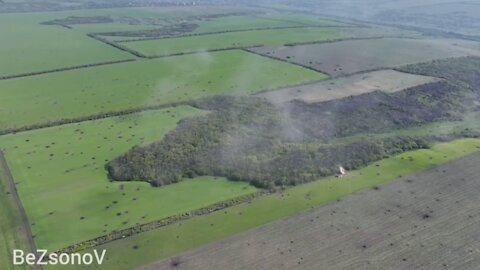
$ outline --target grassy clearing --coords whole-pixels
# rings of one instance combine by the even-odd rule
[[[111,23],[86,24],[73,25],[71,31],[74,31],[86,34],[89,33],[115,32],[124,31],[133,31],[153,29],[161,27],[161,26],[148,25],[142,24],[133,25],[126,23],[116,22]],[[115,37],[110,37],[106,36],[108,40],[115,40]],[[116,37],[119,39],[124,39],[124,37]]]
[[[280,86],[297,84],[314,80],[325,79],[325,75],[300,67],[241,51],[228,51],[215,53],[190,55],[145,61],[141,61],[48,74],[18,79],[0,81],[1,96],[0,103],[0,129],[46,122],[63,118],[72,118],[104,112],[122,110],[144,106],[186,101],[221,94],[242,95]]]
[[[202,6],[179,6],[153,7],[135,8],[140,11],[144,11],[155,14],[159,17],[167,20],[174,21],[182,21],[186,19],[190,19],[203,18],[211,15],[215,16],[220,14],[243,13],[249,13],[257,10],[256,9],[245,7],[240,6],[218,5],[213,6],[207,5]]]
[[[274,13],[272,14],[267,14],[255,16],[231,16],[217,19],[202,21],[198,22],[199,26],[195,31],[197,33],[204,33],[231,30],[235,30],[252,29],[274,27],[284,27],[307,26],[345,26],[345,24],[323,19],[313,16],[299,14],[279,13]]]
[[[248,30],[253,29],[275,27],[292,27],[304,26],[304,24],[293,21],[283,21],[253,16],[227,16],[213,19],[195,20],[191,21],[191,22],[199,25],[193,32],[185,32],[184,35],[214,32],[225,31]],[[162,25],[141,24],[133,25],[125,23],[118,23],[94,24],[73,25],[74,29],[85,33],[94,32],[98,33],[105,32],[127,31],[131,31],[151,29],[161,28],[169,24],[166,22]],[[106,36],[109,40],[137,39],[140,37],[120,37]]]
[[[27,236],[22,223],[21,217],[16,204],[12,198],[11,191],[8,186],[5,175],[4,168],[0,166],[0,222],[0,269],[5,270],[20,270],[33,269],[25,265],[18,266],[14,266],[12,261],[11,261],[13,249],[21,249],[26,251],[30,250],[28,243]]]
[[[216,15],[224,13],[228,14],[234,12],[245,12],[249,10],[239,8],[213,7],[209,9],[202,7],[167,7],[160,9],[132,8],[97,10],[90,14],[79,13],[82,15],[95,16],[107,16],[116,21],[112,23],[79,24],[71,25],[74,31],[85,33],[94,33],[143,30],[161,28],[168,25],[178,23],[186,20],[200,25],[199,32],[206,31],[211,31],[211,29],[220,29],[224,30],[232,27],[236,29],[254,25],[248,21],[254,17],[248,16],[229,16],[210,19],[201,19],[203,16]],[[111,40],[120,39],[126,39],[126,37],[107,37]],[[56,16],[59,18],[69,17],[66,13],[64,16]],[[258,20],[257,23],[266,23],[265,20]],[[292,25],[291,22],[286,25]]]
[[[211,20],[202,21],[198,22],[199,26],[194,32],[197,33],[205,33],[223,31],[229,31],[249,29],[253,29],[275,27],[283,27],[302,26],[302,23],[283,21],[278,21],[260,17],[252,16],[231,16],[227,17]]]
[[[57,26],[39,25],[40,22],[54,18],[55,13],[26,13],[24,14],[3,14],[0,17],[0,35],[2,39],[0,50],[0,76],[14,75],[27,73],[81,65],[134,58],[129,54],[92,39],[80,33],[64,28]]]
[[[122,43],[125,46],[149,56],[162,55],[197,51],[218,49],[234,47],[242,47],[258,45],[277,46],[292,42],[301,42],[321,40],[329,40],[339,38],[335,29],[329,28],[302,28],[300,29],[255,30],[250,31],[226,33],[211,35],[183,37],[167,39],[151,40]]]
[[[55,250],[80,241],[91,239],[115,230],[131,227],[137,223],[145,223],[165,217],[203,207],[220,201],[254,192],[256,189],[247,184],[230,182],[224,179],[205,177],[160,188],[152,188],[146,183],[133,182],[129,183],[109,182],[104,167],[105,163],[136,145],[150,143],[161,139],[165,133],[174,128],[179,120],[203,112],[189,107],[179,107],[121,117],[117,117],[39,130],[0,137],[0,145],[4,150],[21,198],[30,220],[33,233],[38,247]]]
[[[194,19],[189,22],[199,25],[193,32],[186,32],[182,35],[197,34],[201,34],[226,31],[238,31],[259,29],[266,28],[296,27],[315,26],[345,26],[345,24],[323,19],[317,17],[304,15],[283,13],[267,13],[269,14],[233,16],[229,16],[205,19]],[[175,25],[175,21],[165,19],[163,24],[152,25],[146,21],[144,23],[132,25],[132,24],[118,22],[105,24],[91,24],[75,25],[74,29],[85,33],[96,32],[137,31],[136,30],[158,29],[173,23]],[[119,40],[130,40],[138,39],[138,37],[106,36],[104,37],[112,41]],[[151,17],[156,18],[158,16],[152,12]],[[162,14],[163,19],[166,14]]]
[[[227,16],[213,19],[193,20],[189,22],[199,25],[193,32],[186,32],[180,35],[202,34],[206,33],[224,31],[230,31],[247,30],[272,27],[294,27],[303,26],[303,24],[295,22],[273,20],[251,16]],[[176,22],[170,22],[166,21],[153,25],[147,21],[141,22],[142,17],[140,17],[139,24],[131,24],[121,21],[110,23],[86,24],[72,25],[73,30],[86,34],[89,33],[96,33],[110,41],[114,41],[135,40],[143,37],[127,36],[108,35],[109,32],[142,31],[143,30],[160,29]],[[157,18],[157,14],[150,14],[153,18]]]
[[[276,12],[272,13],[268,13],[267,15],[260,17],[272,20],[286,21],[299,23],[303,25],[329,26],[351,26],[350,24],[337,21],[334,21],[317,16],[313,15],[309,15],[301,13],[289,12]]]
[[[332,177],[288,189],[282,194],[277,194],[261,197],[249,204],[245,204],[233,207],[228,210],[197,218],[114,242],[98,247],[107,249],[108,260],[102,266],[98,266],[88,269],[132,269],[175,254],[212,242],[216,241],[231,235],[316,206],[330,202],[357,191],[376,186],[393,180],[402,175],[409,175],[436,165],[465,156],[471,153],[480,151],[480,139],[465,139],[436,145],[432,149],[409,152],[383,160],[357,171],[350,172],[348,176],[340,179]],[[83,269],[77,266],[67,269]],[[58,269],[53,266],[47,269]],[[132,246],[136,246],[139,248],[134,250]]]
[[[157,24],[164,25],[181,21],[185,19],[193,20],[205,16],[239,12],[248,12],[249,9],[234,7],[173,7],[151,8],[123,8],[82,10],[51,12],[2,14],[0,18],[0,35],[2,39],[2,45],[0,49],[0,76],[15,75],[67,67],[134,58],[129,54],[85,36],[89,32],[124,31],[129,30],[141,30],[154,28],[159,26],[147,25],[153,20]],[[72,25],[73,30],[54,25],[41,25],[42,22],[66,18],[71,16],[87,17],[96,16],[105,16],[114,19],[115,23]],[[138,25],[133,25],[124,18],[138,20]]]

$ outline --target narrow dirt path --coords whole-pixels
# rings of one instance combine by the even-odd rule
[[[14,179],[8,166],[4,153],[0,149],[0,167],[5,175],[6,185],[8,188],[15,203],[17,210],[20,214],[22,225],[23,223],[24,230],[30,251],[31,252],[36,253],[37,248],[36,247],[28,218],[22,203],[19,196],[16,188]],[[42,266],[36,266],[36,269],[42,270]]]

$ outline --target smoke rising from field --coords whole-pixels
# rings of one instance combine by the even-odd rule
[[[266,60],[260,56],[246,59],[232,57],[226,72],[220,73],[211,52],[194,55],[195,61],[186,63],[181,56],[171,62],[172,69],[189,75],[189,79],[183,82],[173,73],[159,78],[150,98],[159,99],[167,92],[180,93],[178,101],[196,100],[191,102],[194,106],[212,112],[206,116],[184,121],[162,145],[158,144],[145,152],[174,150],[175,159],[166,158],[156,164],[163,170],[170,170],[167,176],[198,175],[216,175],[244,181],[257,180],[257,185],[264,187],[275,182],[278,177],[282,178],[281,185],[287,184],[290,178],[300,181],[310,181],[315,177],[331,173],[331,168],[339,165],[330,162],[350,162],[345,166],[353,168],[384,157],[386,153],[394,153],[424,147],[424,137],[440,134],[447,136],[439,139],[449,139],[463,135],[452,134],[458,127],[451,125],[432,125],[437,122],[459,120],[458,113],[468,108],[455,102],[468,95],[466,91],[444,81],[431,81],[404,87],[397,80],[395,85],[405,91],[388,91],[384,89],[386,83],[381,78],[372,83],[376,87],[370,91],[356,91],[357,85],[345,86],[345,91],[349,95],[318,101],[292,99],[292,92],[278,92],[281,102],[270,103],[258,96],[251,97],[223,98],[215,95],[226,90],[229,96],[243,96],[250,91],[269,88],[269,83],[257,81],[259,75],[272,75],[257,61]],[[342,1],[338,5],[352,5],[343,15],[353,12],[356,18],[371,16],[373,10],[361,7],[355,1]],[[205,79],[214,81],[215,89],[205,86],[206,95],[193,96]],[[389,55],[377,54],[374,50],[367,58],[398,57],[403,54]],[[415,133],[409,133],[408,128],[422,127],[431,124],[430,129]],[[425,72],[429,67],[413,66],[407,73]],[[368,63],[356,62],[360,67],[355,72],[364,72],[369,69]],[[345,69],[346,64],[331,64],[346,74],[355,73]],[[298,61],[297,51],[282,59],[288,61]],[[331,54],[331,58],[341,58],[343,50]],[[335,11],[331,1],[324,10],[330,12]],[[314,60],[311,52],[306,52],[307,62]],[[158,183],[163,184],[171,180],[158,177]],[[328,84],[317,93],[327,92]],[[439,68],[437,72],[446,72],[444,68]],[[137,156],[143,156],[142,150],[137,152]],[[335,77],[330,83],[339,83]],[[287,74],[278,73],[278,78]],[[425,75],[443,78],[439,75]],[[380,44],[378,51],[384,50]],[[339,90],[332,87],[332,92]]]

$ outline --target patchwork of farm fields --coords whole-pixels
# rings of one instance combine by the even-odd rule
[[[194,20],[191,22],[198,26],[190,32],[186,31],[177,35],[200,35],[214,33],[242,31],[261,29],[293,28],[306,27],[350,27],[350,25],[310,16],[298,16],[286,14],[280,14],[274,13],[268,14],[227,16],[218,18]],[[120,23],[86,24],[74,25],[73,28],[86,33],[98,33],[102,36],[110,40],[130,40],[141,39],[143,36],[136,36],[134,30],[161,29],[166,25],[136,24],[129,24],[118,22]],[[169,35],[160,35],[156,38],[169,37]],[[148,38],[147,35],[142,38]]]
[[[213,35],[208,35],[184,37],[143,41],[136,41],[123,43],[123,45],[148,56],[157,56],[191,52],[212,50],[239,47],[243,47],[265,45],[282,45],[286,43],[298,41],[329,40],[338,38],[336,30],[329,28],[302,28],[301,30],[293,28],[287,29],[266,30],[256,31],[257,30],[217,34]]]
[[[168,269],[172,267],[208,269],[244,268],[322,268],[327,260],[332,268],[366,267],[360,257],[373,251],[377,259],[395,260],[395,266],[417,265],[412,252],[434,256],[449,250],[437,247],[424,250],[414,236],[404,236],[407,226],[430,222],[436,230],[430,243],[458,244],[451,237],[468,240],[464,234],[440,235],[443,224],[453,219],[436,215],[456,204],[473,207],[468,200],[479,187],[461,179],[479,177],[475,164],[480,160],[480,94],[478,90],[480,58],[461,56],[480,56],[479,42],[423,36],[426,33],[380,25],[329,18],[308,13],[282,11],[276,8],[244,6],[151,4],[144,7],[124,7],[123,1],[56,1],[17,2],[19,6],[0,1],[0,199],[0,269],[16,270],[8,259],[14,248],[28,250],[35,248],[64,252],[86,252],[107,249],[106,259],[102,265],[47,266],[43,269]],[[396,215],[386,211],[388,205],[405,197],[408,202]],[[384,248],[387,242],[416,246],[409,251]],[[442,188],[451,193],[462,192],[457,198],[438,193]],[[468,233],[474,218],[461,219]],[[373,224],[361,218],[388,219]],[[404,66],[446,58],[450,59],[421,65]],[[333,175],[344,168],[349,172],[337,178]],[[468,213],[455,208],[455,218]],[[389,237],[376,235],[373,231],[386,231]],[[459,187],[450,187],[456,176]],[[397,222],[400,215],[409,223]],[[429,216],[417,221],[419,213]],[[352,219],[361,220],[358,229]],[[419,225],[415,233],[427,230]],[[136,0],[128,5],[143,5]],[[356,209],[355,213],[339,213]]]
[[[219,242],[179,255],[180,264],[178,269],[355,269],[475,269],[480,263],[478,226],[480,222],[478,189],[480,188],[480,154],[473,155],[453,161],[411,176],[405,177],[375,189],[366,190],[347,197],[341,201],[328,204],[249,231]],[[171,260],[166,260],[139,269],[146,270],[171,269]]]
[[[149,184],[141,182],[110,183],[104,168],[105,163],[136,145],[150,143],[162,138],[164,134],[175,127],[177,122],[183,118],[203,113],[190,107],[177,107],[173,108],[130,115],[55,127],[0,137],[0,144],[6,156],[21,198],[27,212],[37,246],[53,250],[106,234],[114,230],[131,227],[138,223],[144,223],[207,206],[220,201],[254,192],[255,188],[244,183],[206,177],[187,181],[161,188],[153,188]]]
[[[464,41],[455,40],[382,38],[380,39],[348,40],[339,42],[307,45],[275,47],[276,48],[267,47],[251,48],[250,50],[255,52],[312,68],[326,73],[332,76],[340,76],[359,72],[396,67],[409,64],[432,61],[432,60],[473,55],[474,56],[480,56],[480,51],[460,46]],[[359,52],[358,48],[363,48]],[[468,46],[472,44],[467,42]]]
[[[403,90],[412,87],[423,84],[431,83],[439,81],[440,79],[432,77],[409,74],[391,70],[383,70],[327,80],[312,84],[286,88],[259,94],[258,95],[266,98],[273,103],[281,103],[293,100],[301,100],[307,103],[314,103],[343,98],[350,96],[358,95],[375,91],[381,91],[391,93]]]
[[[346,177],[340,178],[331,177],[307,184],[287,189],[283,192],[261,197],[248,204],[237,205],[226,210],[203,216],[183,222],[178,225],[173,225],[158,229],[106,244],[96,248],[109,250],[107,262],[94,269],[133,269],[150,263],[158,259],[173,256],[180,252],[192,249],[208,243],[220,240],[226,237],[317,206],[337,200],[344,196],[355,192],[374,187],[396,179],[400,176],[410,175],[433,166],[445,163],[480,151],[480,139],[464,139],[447,143],[437,144],[430,149],[426,149],[408,152],[383,160],[357,171],[351,171]],[[121,254],[136,254],[127,258]],[[79,266],[65,269],[83,269]],[[168,245],[158,245],[158,243],[168,243]],[[55,267],[48,267],[47,269],[60,269]]]
[[[155,29],[161,29],[173,23],[175,24],[186,20],[197,26],[192,33],[197,33],[258,28],[303,26],[308,25],[345,26],[343,24],[311,16],[290,15],[281,13],[265,14],[255,12],[247,8],[220,7],[202,8],[197,9],[164,7],[160,9],[132,8],[99,9],[35,13],[24,13],[2,14],[0,21],[0,34],[2,38],[2,45],[0,49],[0,77],[17,75],[106,62],[125,60],[135,58],[131,54],[117,49],[86,36],[87,33],[140,31]],[[106,23],[93,23],[88,21],[97,18],[106,19]],[[48,25],[43,23],[58,20],[58,24]],[[69,19],[76,22],[68,23]],[[118,37],[123,40],[128,37]],[[266,17],[256,17],[261,15]]]
[[[388,30],[361,28],[311,27],[298,28],[272,29],[222,33],[217,34],[158,39],[138,41],[131,41],[120,43],[124,46],[148,56],[160,56],[201,51],[216,50],[230,48],[262,46],[278,46],[291,43],[317,42],[348,38],[363,37],[381,37],[388,34]]]
[[[176,103],[220,94],[235,95],[245,95],[268,89],[325,79],[325,75],[301,67],[251,54],[243,51],[230,51],[226,52],[207,53],[174,57],[147,61],[141,61],[47,74],[38,76],[0,81],[3,96],[0,100],[0,129],[6,129],[69,118],[77,118],[82,116],[154,105]]]
[[[99,42],[84,35],[59,26],[40,25],[40,22],[51,18],[51,14],[20,15],[16,14],[3,14],[0,17],[0,34],[2,38],[0,49],[0,77],[55,69],[60,68],[105,62],[132,59],[133,56],[125,52],[121,51]],[[57,38],[61,37],[62,42]]]

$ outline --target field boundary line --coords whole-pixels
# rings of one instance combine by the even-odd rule
[[[206,241],[188,248],[181,248],[162,256],[157,259],[138,265],[134,269],[139,270],[168,269],[162,266],[168,266],[168,260],[173,260],[176,258],[180,261],[188,261],[193,250],[195,253],[205,247],[214,245],[221,248],[220,243],[233,243],[233,241],[237,241],[245,235],[250,233],[253,230],[257,236],[261,232],[265,232],[264,228],[269,228],[285,221],[290,221],[289,225],[291,225],[297,221],[299,217],[303,217],[302,221],[306,224],[303,228],[307,229],[311,226],[307,224],[311,222],[311,219],[320,214],[320,219],[321,221],[323,216],[327,217],[339,201],[338,200],[331,200],[323,203],[315,204],[310,208],[303,209],[303,210],[294,212],[293,214],[285,215],[281,217],[260,225],[241,230],[212,240]],[[399,185],[403,185],[406,183],[410,183],[406,185],[413,185],[412,180],[416,184],[420,183],[420,186],[424,180],[420,178],[428,173],[433,173],[440,174],[445,173],[444,166],[448,166],[451,164],[461,164],[469,159],[478,159],[480,156],[480,151],[475,151],[475,152],[455,158],[451,160],[443,161],[441,163],[418,170],[409,174],[401,176],[395,178],[371,187],[363,188],[347,195],[340,196],[339,200],[343,200],[349,197],[353,198],[357,195],[366,192],[378,192],[378,189],[382,190],[389,187],[390,185],[394,185],[397,189]],[[412,216],[414,220],[418,215],[422,216],[425,212],[418,208],[417,209]],[[282,241],[289,241],[293,239],[292,243],[302,243],[302,241],[298,241],[298,236],[287,240],[282,239]],[[317,209],[326,208],[327,211],[312,213],[312,208]],[[190,265],[194,265],[195,260],[198,261],[202,257],[196,256],[194,262],[190,261]],[[358,230],[355,225],[351,225],[350,231]],[[397,219],[391,222],[397,222],[401,223],[403,219],[399,219],[397,214]],[[279,227],[274,227],[276,228],[270,232],[277,232],[281,231]],[[270,241],[269,245],[274,247],[271,249],[276,249],[276,243],[271,243]],[[380,217],[385,210],[386,207],[378,212]],[[428,197],[431,201],[439,199],[432,196]],[[250,234],[248,238],[251,239],[255,239],[254,236]],[[392,236],[392,238],[397,238],[400,234]],[[473,178],[466,181],[473,180],[469,182],[476,182]],[[259,240],[258,243],[258,247],[263,241]],[[358,243],[356,249],[360,249],[360,245]],[[322,229],[325,227],[315,227],[318,229]],[[365,201],[365,197],[359,200]],[[359,202],[356,198],[353,202]],[[414,239],[419,237],[414,235],[413,235]],[[364,256],[363,254],[360,253],[359,257]],[[352,204],[351,200],[347,206]],[[403,211],[410,211],[408,208]],[[450,182],[445,181],[445,185]],[[375,233],[375,231],[371,231],[370,233]],[[446,171],[450,171],[448,167]],[[375,222],[373,218],[371,222]],[[382,268],[386,270],[390,268]],[[278,251],[277,253],[284,254]],[[186,268],[179,267],[183,269],[188,269]],[[344,269],[342,268],[334,268],[337,269]],[[431,178],[429,181],[433,182]],[[408,231],[408,228],[404,230]],[[443,236],[445,235],[441,234],[439,235]],[[182,260],[178,259],[182,257]],[[340,221],[338,224],[341,225]],[[337,266],[341,264],[340,262]],[[175,267],[170,268],[174,269]]]
[[[21,219],[27,238],[29,247],[31,252],[35,254],[37,249],[35,243],[29,220],[18,193],[14,179],[12,174],[7,163],[4,153],[1,149],[0,152],[0,167],[3,168],[7,186],[10,190],[11,194],[20,214]],[[36,265],[36,269],[42,269],[41,265]]]
[[[8,128],[0,131],[0,136],[19,133],[54,127],[91,121],[122,116],[149,111],[158,110],[179,106],[190,106],[195,107],[192,103],[199,99],[196,99],[187,101],[153,105],[146,106],[123,110],[107,112],[102,112],[95,114],[81,117],[55,120],[50,122],[22,126],[17,128]],[[262,54],[246,49],[240,49],[246,52],[269,58],[273,60],[282,61],[290,64],[299,66],[328,76],[328,78],[317,80],[308,81],[303,83],[288,85],[284,85],[276,87],[263,89],[249,95],[254,96],[268,92],[289,88],[305,86],[325,81],[341,78],[383,70],[393,70],[404,73],[415,75],[423,75],[418,73],[407,72],[401,69],[401,67],[381,67],[342,75],[334,76],[320,70],[318,70],[295,63],[290,62],[285,60]],[[445,78],[439,77],[432,77],[442,80],[446,80]],[[474,56],[463,56],[457,58],[465,58],[472,57]]]
[[[250,48],[244,48],[241,50],[260,56],[268,58],[279,61],[285,62],[290,64],[299,66],[310,70],[328,75],[330,78],[328,79],[333,79],[351,76],[375,71],[384,70],[390,69],[395,70],[396,67],[381,67],[365,70],[360,71],[349,74],[337,75],[333,75],[325,71],[308,66],[303,64],[290,61],[286,59],[275,57],[271,55],[260,53],[250,49],[263,46],[257,46]],[[380,36],[378,37],[352,38],[336,39],[320,41],[314,41],[299,43],[288,43],[283,46],[295,47],[296,46],[333,43],[346,41],[365,40],[386,39],[393,38],[410,39],[417,40],[418,38],[411,37],[391,36]],[[297,85],[298,86],[306,85],[315,83],[324,80],[317,80],[319,81],[310,82],[305,84]],[[288,88],[289,86],[281,87],[275,90],[284,88]],[[257,93],[268,92],[266,91],[262,91]]]
[[[115,42],[110,41],[104,38],[98,36],[93,33],[88,33],[87,36],[98,41],[108,45],[122,51],[126,52],[139,58],[147,58],[147,56],[139,52],[122,45],[119,44]]]
[[[121,60],[104,62],[74,66],[47,70],[35,72],[27,73],[12,75],[0,76],[0,80],[5,80],[19,78],[34,76],[42,75],[45,74],[61,72],[74,70],[79,69],[91,68],[100,66],[111,65],[130,62],[136,61],[136,59],[124,59],[126,60]]]
[[[444,78],[430,76],[413,73],[409,72],[405,72],[401,70],[397,70],[396,68],[382,67],[371,69],[356,72],[337,76],[332,76],[328,78],[321,80],[316,80],[299,84],[292,86],[283,86],[272,89],[261,90],[250,95],[255,96],[261,95],[265,93],[272,92],[280,90],[289,89],[297,87],[308,86],[316,84],[321,82],[325,82],[332,81],[338,79],[352,77],[357,75],[366,74],[373,72],[380,71],[386,71],[390,70],[398,72],[412,75],[416,75],[429,77],[434,78],[440,81],[446,81],[446,79]],[[325,72],[316,70],[318,72],[324,73]],[[435,82],[431,82],[426,84],[435,83]],[[291,63],[294,64],[296,63]]]
[[[359,20],[350,20],[347,18],[342,18],[344,17],[325,15],[325,14],[302,10],[294,10],[283,8],[276,7],[265,5],[258,5],[260,4],[254,5],[248,5],[251,7],[271,10],[283,13],[287,12],[294,13],[302,15],[308,15],[312,16],[321,17],[322,19],[329,20],[333,22],[341,23],[350,25],[365,26],[369,26],[367,25],[371,23],[366,23]]]
[[[274,56],[264,54],[250,50],[250,49],[255,48],[253,47],[251,48],[243,48],[242,50],[246,52],[254,54],[259,56],[268,58],[274,60],[283,62],[288,63],[292,65],[294,65],[320,73],[327,75],[329,77],[335,77],[330,74],[326,72],[318,70],[313,68],[299,63],[295,63],[284,59],[273,57]],[[280,89],[279,87],[278,89],[268,90],[266,91],[271,91]],[[317,80],[316,82],[320,81],[324,81],[322,80]],[[309,82],[308,84],[312,83],[313,82]],[[304,84],[300,84],[299,86],[303,85]],[[287,87],[289,86],[284,86]],[[285,87],[280,87],[283,88]]]
[[[288,26],[270,27],[254,28],[250,28],[233,30],[213,31],[215,32],[196,33],[186,34],[175,36],[153,37],[149,37],[133,39],[115,40],[115,42],[120,43],[125,43],[142,41],[172,39],[189,37],[204,36],[221,34],[230,33],[245,32],[262,31],[275,30],[292,29],[315,28],[367,28],[360,26],[340,26],[328,25],[324,26],[308,25],[300,25],[298,26]],[[104,34],[114,33],[112,32],[100,32],[92,34],[96,35],[105,36],[110,36]]]
[[[122,110],[106,112],[101,112],[96,114],[73,118],[53,120],[49,122],[40,123],[36,124],[32,124],[14,128],[7,128],[0,131],[0,136],[11,134],[14,134],[48,128],[73,124],[91,121],[134,114],[149,111],[159,110],[169,108],[173,108],[179,106],[190,106],[195,108],[199,108],[193,103],[204,98],[209,98],[209,96],[206,97],[178,102],[174,102],[162,104],[151,105]],[[258,93],[273,91],[284,88],[301,86],[327,80],[328,78],[324,79],[318,80],[313,80],[302,83],[288,85],[283,85],[275,87],[262,89],[249,95],[254,95]],[[322,73],[317,71],[315,72]]]
[[[357,37],[343,38],[327,40],[309,41],[305,42],[289,43],[284,44],[284,46],[288,46],[291,47],[305,45],[324,44],[333,43],[347,41],[366,40],[387,39],[404,39],[419,40],[421,39],[416,37],[400,36],[393,35],[391,36],[382,36],[362,37]]]
[[[74,244],[57,250],[56,253],[72,253],[81,251],[111,242],[129,237],[170,225],[196,217],[207,215],[234,206],[244,203],[247,203],[259,197],[267,194],[271,194],[271,192],[267,190],[259,190],[259,191],[225,200],[217,202],[207,206],[156,220],[117,231],[115,230],[108,234]]]
[[[332,14],[328,14],[313,12],[299,11],[300,13],[305,14],[314,15],[324,17],[328,19],[335,20],[340,22],[343,20],[349,21],[359,25],[363,24],[368,25],[385,26],[420,33],[425,36],[435,37],[454,38],[463,40],[476,41],[480,41],[480,35],[467,35],[459,33],[432,28],[416,26],[406,25],[407,24],[390,23],[379,21],[368,21],[359,19],[349,18]],[[268,6],[263,8],[269,8]]]
[[[294,23],[306,26],[310,26],[327,27],[334,27],[336,26],[332,24],[328,25],[324,25],[324,26],[316,24],[311,24],[304,22],[297,21],[293,19],[292,20],[288,19],[274,18],[265,17],[262,15],[255,15],[257,16],[252,16],[254,17],[268,20],[275,21],[283,22]],[[347,23],[331,20],[330,21],[344,24],[346,25],[336,25],[340,27],[349,26],[354,26],[356,25],[352,24],[347,25]],[[329,19],[325,19],[323,20],[327,20]]]
[[[25,126],[17,128],[13,128],[2,130],[0,130],[0,136],[9,134],[13,134],[35,130],[78,123],[92,121],[114,117],[123,116],[142,112],[147,111],[157,110],[179,106],[186,105],[190,105],[188,100],[183,102],[179,102],[163,104],[147,106],[124,110],[119,111],[103,112],[91,115],[76,118],[64,119],[55,120],[50,122],[30,125]]]
[[[152,59],[165,58],[178,56],[187,55],[199,54],[204,53],[219,52],[224,51],[239,50],[255,48],[260,47],[264,47],[264,45],[262,44],[259,44],[255,45],[241,46],[229,47],[212,49],[202,50],[197,50],[185,52],[173,53],[172,54],[156,55],[146,56],[147,59]]]

